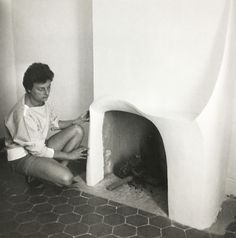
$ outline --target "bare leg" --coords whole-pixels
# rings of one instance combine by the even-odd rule
[[[68,162],[66,160],[60,163],[54,159],[44,158],[39,157],[39,158],[30,161],[28,172],[28,175],[41,179],[49,181],[53,183],[62,185],[67,186],[71,185],[74,177],[70,170],[66,166]],[[56,134],[51,137],[47,142],[47,146],[54,149],[54,150],[58,150],[66,152],[70,152],[78,148],[81,144],[84,134],[82,127],[75,125],[69,127],[62,130]]]
[[[32,156],[23,160],[24,162],[23,166],[27,168],[27,171],[24,170],[22,171],[20,166],[17,167],[20,172],[33,177],[52,182],[52,183],[67,186],[71,185],[73,181],[74,177],[70,170],[65,166],[54,159],[40,157],[36,158]],[[53,136],[48,140],[48,146],[56,150],[60,150],[66,152],[70,152],[78,148],[82,141],[84,133],[82,128],[75,125],[62,130]]]
[[[83,128],[77,125],[73,125],[69,127],[62,130],[56,134],[49,138],[48,143],[47,141],[47,146],[56,150],[58,150],[66,152],[70,152],[79,147],[82,141],[84,134]]]
[[[70,170],[66,167],[65,167],[55,160],[53,159],[38,157],[40,158],[37,158],[31,162],[28,171],[28,175],[41,179],[52,182],[52,183],[61,185],[68,186],[72,183],[73,179],[73,175]]]
[[[58,150],[66,152],[70,152],[80,147],[84,135],[84,131],[83,128],[77,125],[73,125],[69,127],[62,130],[50,138],[47,143],[47,146],[56,150]],[[66,166],[67,165],[69,161],[65,161],[67,160],[63,161],[62,160],[62,164]]]

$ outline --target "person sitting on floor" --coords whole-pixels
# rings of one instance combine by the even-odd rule
[[[26,71],[23,78],[23,85],[26,92],[20,100],[16,104],[5,119],[6,134],[5,141],[7,151],[8,159],[14,171],[24,174],[28,178],[37,178],[41,180],[45,180],[61,186],[70,186],[74,180],[74,176],[67,166],[68,162],[74,160],[87,158],[88,148],[81,145],[84,135],[84,131],[82,124],[89,121],[89,112],[87,111],[77,118],[73,120],[59,120],[52,108],[47,102],[50,92],[51,84],[54,78],[54,74],[47,64],[39,63],[33,63]],[[58,130],[50,137],[48,132]]]

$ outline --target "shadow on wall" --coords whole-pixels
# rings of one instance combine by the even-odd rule
[[[78,1],[77,8],[78,6],[77,12],[80,14],[77,14],[78,18],[78,33],[79,31],[78,40],[79,51],[78,54],[78,61],[79,63],[78,70],[79,90],[78,88],[79,95],[78,93],[79,102],[78,102],[80,110],[83,111],[88,110],[90,105],[92,102],[94,97],[93,92],[93,45],[92,14],[92,0],[88,0],[84,1]],[[85,137],[83,143],[84,145],[88,146],[88,138],[89,124],[84,124],[85,133]]]
[[[14,54],[12,26],[11,5],[10,1],[0,1],[0,85],[1,83],[0,92],[0,137],[3,137],[4,133],[4,118],[13,105],[15,104],[16,100],[16,92],[15,71]]]
[[[208,55],[204,70],[201,76],[202,80],[198,80],[197,84],[195,86],[195,92],[199,92],[194,94],[193,94],[190,89],[188,98],[190,99],[192,98],[190,106],[190,109],[194,107],[194,102],[199,103],[199,108],[197,113],[201,113],[202,109],[203,110],[212,94],[214,90],[216,82],[218,79],[220,73],[222,60],[223,59],[225,40],[226,40],[225,35],[226,37],[227,26],[228,20],[227,22],[229,11],[228,6],[227,1],[222,12],[222,15],[219,22],[219,25],[215,33],[215,35],[214,40]],[[207,79],[207,83],[206,85],[206,80],[203,79]]]

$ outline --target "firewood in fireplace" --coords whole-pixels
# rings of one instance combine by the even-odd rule
[[[154,162],[150,159],[150,157],[143,153],[143,156],[137,155],[132,156],[121,160],[114,165],[113,171],[116,176],[124,180],[122,184],[124,184],[126,180],[125,179],[126,177],[130,177],[130,175],[133,179],[127,182],[131,185],[135,187],[139,187],[141,185],[145,186],[145,184],[149,184],[149,185],[157,187],[161,186],[165,186],[166,184],[165,182],[166,180],[162,178],[162,174],[160,172],[160,165]],[[152,166],[154,166],[154,171],[152,167]],[[159,172],[154,172],[155,170]]]
[[[113,171],[115,175],[121,178],[124,178],[128,176],[133,175],[132,169],[140,167],[142,163],[141,158],[139,155],[135,155],[128,158],[123,159],[118,162],[114,165]]]
[[[107,190],[111,191],[123,185],[124,184],[128,183],[128,182],[132,181],[133,177],[132,176],[128,176],[126,177],[121,179],[111,184],[106,187]]]

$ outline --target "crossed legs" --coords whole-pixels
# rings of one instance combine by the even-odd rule
[[[84,131],[82,127],[77,125],[73,125],[71,126],[66,128],[62,130],[50,138],[47,143],[47,146],[54,149],[55,150],[57,150],[69,153],[76,149],[78,149],[81,144],[84,135]],[[60,163],[65,166],[70,162],[68,160],[65,160]]]
[[[47,141],[47,146],[54,149],[54,150],[58,150],[66,152],[70,152],[78,148],[81,144],[84,134],[83,128],[80,126],[76,125],[72,125],[72,126],[66,128],[62,130],[56,134],[49,138],[48,143]]]
[[[62,161],[62,164],[54,159],[44,158],[39,157],[33,161],[30,165],[29,171],[29,175],[61,185],[67,186],[71,184],[74,176],[71,172],[65,165],[67,165],[68,161]],[[54,150],[58,150],[66,152],[71,152],[76,149],[78,149],[81,144],[84,134],[83,128],[77,125],[73,125],[60,131],[56,134],[49,138],[47,142],[47,146],[54,149]]]

